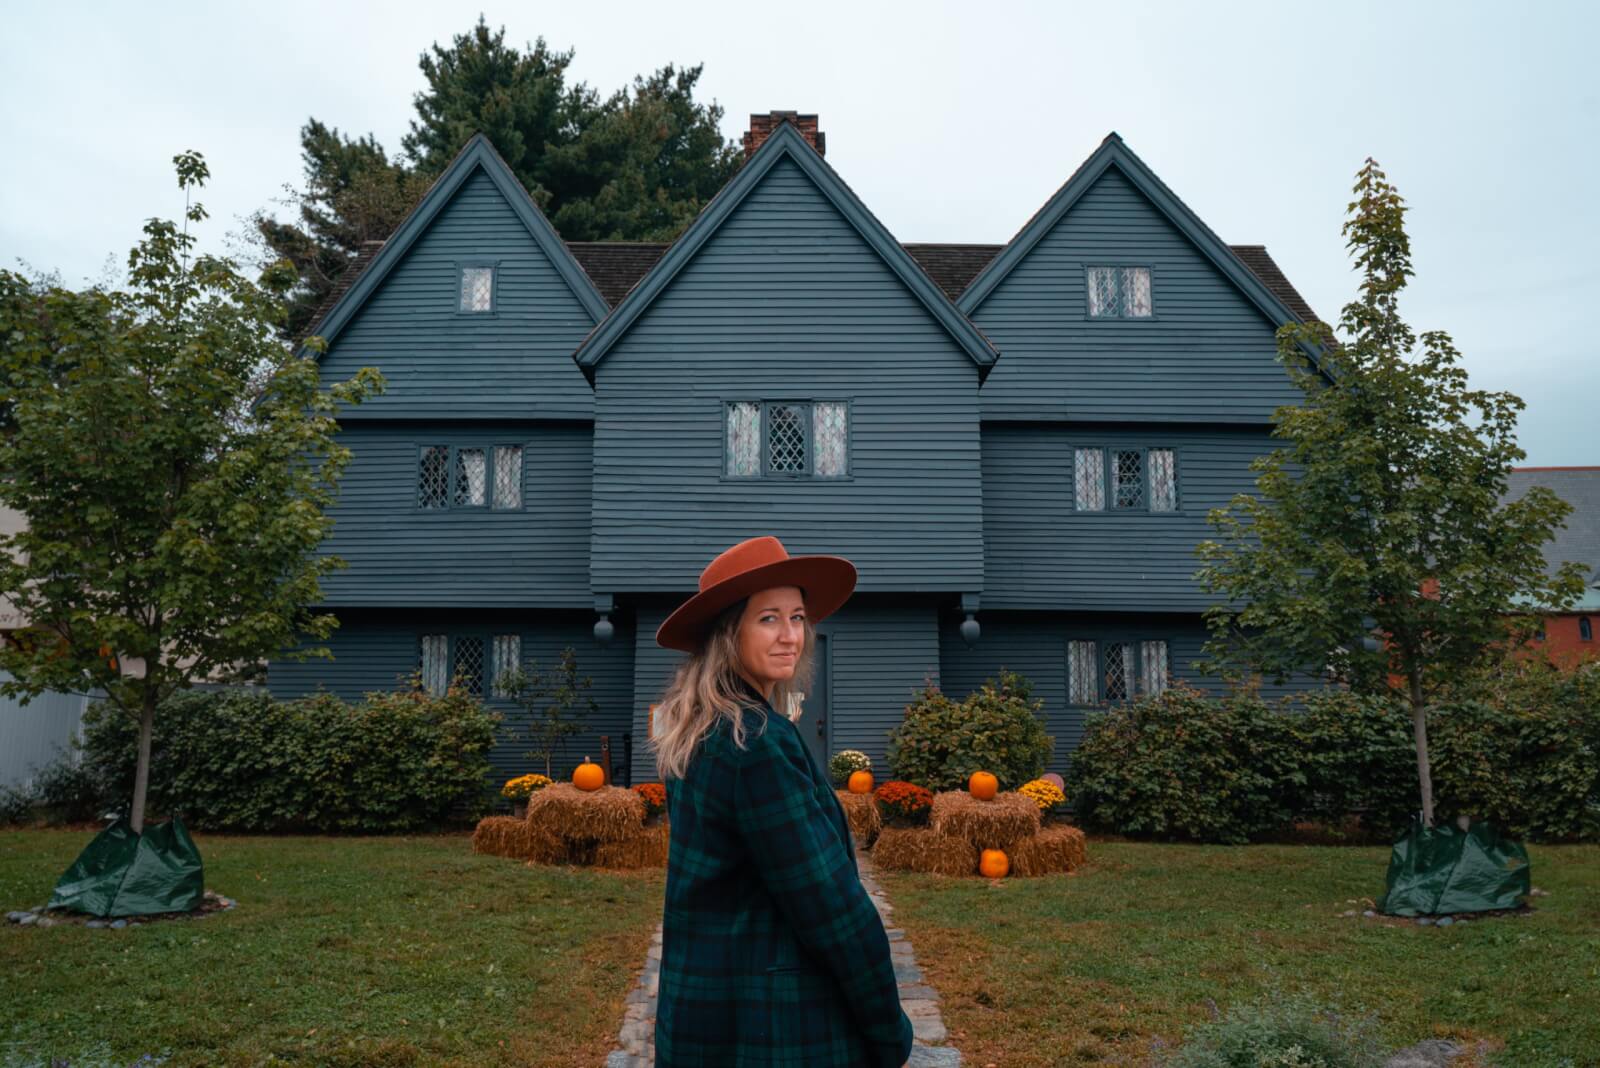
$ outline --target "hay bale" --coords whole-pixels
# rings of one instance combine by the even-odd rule
[[[526,856],[528,865],[545,865],[574,863],[574,850],[568,843],[544,830],[528,826],[527,833],[527,852]]]
[[[522,859],[528,858],[532,851],[529,828],[525,820],[508,816],[493,816],[481,819],[474,831],[471,845],[475,853]]]
[[[1035,800],[1016,792],[1002,792],[989,801],[978,800],[965,791],[945,791],[935,794],[930,814],[929,826],[940,834],[963,839],[978,849],[996,849],[1009,850],[1016,841],[1036,835],[1040,827],[1040,813]]]
[[[536,792],[529,797],[527,821],[531,829],[549,834],[569,844],[615,842],[636,836],[644,824],[645,802],[636,792],[621,787],[605,786],[593,791],[584,791],[569,783],[557,783]]]
[[[874,864],[885,869],[960,876],[976,875],[978,863],[978,850],[962,838],[943,835],[929,828],[907,828],[883,827],[879,833],[872,855]]]
[[[1053,873],[1070,872],[1081,866],[1086,860],[1086,839],[1084,833],[1076,827],[1065,825],[1054,825],[1043,828],[1037,835],[1017,841],[1008,854],[1013,876],[1040,876]]]
[[[595,847],[593,863],[601,867],[622,869],[662,868],[667,864],[670,842],[670,829],[668,821],[664,818],[642,828],[637,835],[617,841],[600,843]]]
[[[882,819],[872,795],[851,793],[847,790],[835,790],[847,818],[850,830],[863,846],[871,848],[882,828]]]

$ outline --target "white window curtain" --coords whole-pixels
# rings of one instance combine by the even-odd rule
[[[493,278],[493,268],[488,266],[462,268],[462,277],[460,310],[464,312],[486,312],[492,310]]]
[[[1151,274],[1148,267],[1123,268],[1123,288],[1124,307],[1123,314],[1129,317],[1150,317],[1152,312]]]
[[[1090,267],[1087,271],[1087,282],[1089,314],[1093,317],[1113,316],[1117,314],[1117,285],[1116,268],[1106,267]]]
[[[493,637],[493,651],[492,676],[494,680],[493,691],[494,696],[504,698],[510,696],[504,681],[509,673],[519,667],[521,658],[521,640],[519,634],[500,634]]]
[[[1104,453],[1100,448],[1077,448],[1074,455],[1074,477],[1075,507],[1081,511],[1104,511],[1105,501]]]
[[[848,440],[847,405],[842,402],[818,402],[813,408],[814,473],[819,477],[841,477],[847,474],[847,444]]]
[[[487,456],[483,448],[460,448],[456,453],[455,489],[454,502],[455,506],[483,506],[486,501]]]
[[[1068,667],[1069,703],[1076,705],[1091,705],[1096,703],[1098,662],[1096,642],[1083,640],[1069,640],[1068,644]]]
[[[761,468],[761,408],[758,402],[734,402],[727,405],[727,472],[728,476],[747,477],[759,475]]]
[[[422,685],[427,692],[435,696],[443,696],[448,687],[449,678],[448,637],[442,634],[429,634],[420,636],[419,671]]]
[[[522,506],[522,448],[518,446],[496,446],[494,452],[494,507],[498,509],[516,509]]]
[[[1177,497],[1175,463],[1175,452],[1170,449],[1150,449],[1147,454],[1149,467],[1150,493],[1150,507],[1151,511],[1166,512],[1175,511],[1177,506]]]
[[[1140,653],[1141,663],[1141,680],[1140,689],[1142,693],[1154,695],[1164,692],[1167,687],[1169,675],[1168,654],[1168,643],[1164,640],[1146,640],[1141,643]]]

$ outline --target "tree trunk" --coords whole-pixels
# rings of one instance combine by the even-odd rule
[[[143,829],[149,773],[155,706],[155,693],[151,691],[145,694],[141,718],[134,793],[131,814],[131,828],[135,834],[141,834]]]
[[[1426,725],[1426,711],[1419,669],[1413,667],[1409,673],[1409,685],[1422,807],[1423,822],[1426,827],[1433,827],[1433,794]]]

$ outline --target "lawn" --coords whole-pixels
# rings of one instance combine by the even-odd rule
[[[528,867],[502,858],[475,856],[466,835],[366,838],[197,835],[209,887],[240,901],[236,910],[199,921],[167,921],[115,932],[63,925],[44,930],[0,924],[0,1061],[28,1064],[64,1057],[76,1068],[106,1054],[125,1064],[144,1053],[172,1052],[171,1065],[286,1064],[328,1066],[489,1065],[594,1066],[604,1062],[623,1016],[623,1001],[643,961],[661,909],[664,875]],[[42,904],[59,876],[90,837],[86,831],[0,831],[0,912]]]
[[[1534,883],[1550,895],[1533,899],[1536,913],[1437,929],[1340,916],[1382,890],[1386,849],[1291,846],[1215,847],[1091,842],[1089,865],[1071,876],[991,881],[879,872],[901,924],[916,948],[917,959],[944,999],[943,1018],[968,1065],[1019,1068],[1102,1063],[1137,1063],[1156,1037],[1170,1042],[1218,1008],[1279,992],[1300,992],[1378,1017],[1385,1039],[1396,1048],[1438,1035],[1504,1044],[1497,1062],[1521,1068],[1600,1065],[1600,846],[1531,847]]]

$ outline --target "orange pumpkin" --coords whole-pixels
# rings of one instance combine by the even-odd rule
[[[574,771],[572,779],[573,784],[583,791],[593,791],[604,785],[604,774],[600,766],[589,761],[587,755],[583,761]]]
[[[848,792],[856,794],[871,794],[874,788],[874,780],[870,771],[858,770],[850,775],[847,784]]]
[[[986,771],[977,771],[969,779],[968,789],[971,796],[979,800],[992,800],[996,795],[998,788],[998,781],[994,775]]]
[[[979,870],[983,876],[994,879],[1003,878],[1009,873],[1009,859],[1004,851],[993,849],[984,849],[981,854]]]

